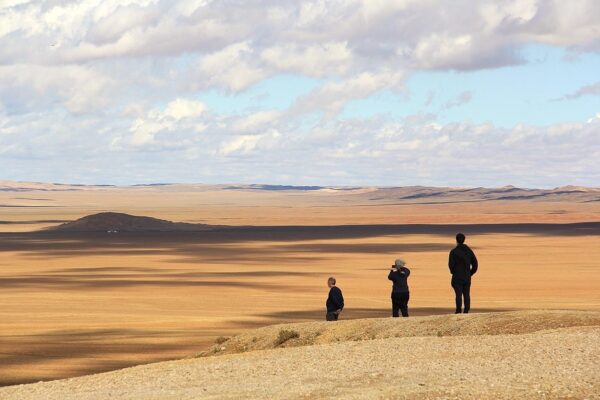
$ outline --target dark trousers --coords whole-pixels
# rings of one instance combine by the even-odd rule
[[[407,292],[404,293],[392,292],[391,296],[392,302],[392,311],[393,317],[399,317],[399,311],[401,311],[403,317],[408,317],[408,309],[409,293]]]
[[[456,312],[461,314],[462,302],[464,296],[464,313],[468,313],[470,309],[470,290],[471,282],[459,281],[452,280],[451,284],[455,292]]]
[[[326,315],[326,320],[329,321],[337,321],[339,316],[340,315],[336,312],[327,312]]]

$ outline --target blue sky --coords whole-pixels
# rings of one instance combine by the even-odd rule
[[[600,3],[593,1],[524,0],[457,2],[401,0],[366,2],[357,0],[249,1],[232,5],[226,1],[166,0],[122,0],[48,1],[8,0],[0,8],[0,179],[87,183],[131,184],[156,182],[267,183],[310,185],[381,185],[500,186],[506,184],[534,187],[551,187],[569,184],[600,186]]]
[[[477,71],[418,71],[409,75],[405,82],[406,89],[400,93],[384,89],[366,98],[348,102],[340,116],[342,118],[367,118],[382,114],[395,118],[402,118],[419,113],[435,113],[441,123],[468,121],[475,123],[490,123],[507,128],[519,124],[546,125],[564,122],[586,121],[600,110],[600,96],[585,96],[570,100],[559,100],[562,96],[575,92],[581,87],[600,80],[600,53],[573,55],[565,48],[543,45],[528,45],[519,51],[523,62],[515,65]],[[296,98],[309,92],[322,84],[325,80],[297,75],[281,74],[260,82],[241,93],[230,93],[223,90],[213,89],[197,97],[217,112],[230,115],[243,114],[262,109],[284,110],[291,106]],[[471,93],[471,101],[451,107],[446,106],[465,92]]]

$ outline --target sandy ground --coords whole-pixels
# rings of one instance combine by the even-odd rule
[[[426,204],[365,206],[364,199],[313,194],[200,191],[163,192],[146,189],[135,190],[0,193],[0,213],[1,229],[7,232],[34,230],[95,212],[113,210],[180,221],[241,225],[326,225],[367,223],[372,225],[350,234],[340,228],[316,228],[312,231],[269,229],[235,237],[161,234],[100,236],[18,233],[0,233],[0,385],[70,377],[146,363],[184,357],[210,347],[217,336],[230,336],[254,327],[292,321],[322,319],[327,276],[336,275],[347,299],[347,308],[342,318],[384,317],[390,313],[387,266],[399,255],[406,258],[413,272],[410,279],[412,316],[451,313],[454,302],[447,269],[447,253],[453,244],[454,228],[429,225],[416,231],[390,232],[375,223],[471,223],[465,231],[482,264],[473,286],[473,311],[550,308],[555,309],[600,310],[600,251],[597,228],[576,227],[532,229],[518,225],[525,222],[575,222],[600,220],[600,203],[496,202],[470,204]],[[503,229],[482,223],[502,223]]]
[[[94,213],[105,211],[121,212],[182,222],[235,225],[329,225],[352,224],[432,224],[445,223],[456,224],[550,222],[577,222],[600,221],[600,201],[578,201],[571,199],[560,201],[549,199],[498,201],[474,201],[468,197],[454,201],[418,199],[399,200],[396,196],[369,196],[369,190],[332,192],[324,191],[293,192],[281,191],[248,191],[226,190],[212,186],[195,186],[184,185],[172,187],[111,188],[88,190],[78,190],[66,187],[64,191],[0,192],[0,232],[30,231],[54,225],[58,222],[76,219]]]
[[[573,327],[514,334],[486,334],[484,322],[482,331],[470,330],[470,336],[425,336],[359,340],[291,348],[284,348],[213,357],[159,363],[91,376],[52,382],[0,388],[0,396],[4,399],[196,399],[279,398],[412,399],[600,399],[600,326]],[[416,317],[409,321],[402,319],[356,321],[360,326],[354,333],[370,329],[375,334],[383,325],[400,336],[407,324],[428,323],[428,319]],[[444,316],[436,321],[442,329],[463,324],[475,327],[481,315]],[[517,325],[526,328],[527,315],[517,315]],[[562,314],[549,317],[558,321],[566,315]],[[541,313],[533,313],[529,319],[540,318]],[[503,316],[504,322],[510,321],[511,316]],[[592,318],[598,320],[598,312]]]
[[[523,334],[570,327],[600,327],[600,312],[586,311],[535,310],[533,311],[519,311],[478,313],[474,316],[456,315],[441,315],[401,319],[401,322],[392,318],[342,320],[332,323],[323,321],[315,322],[271,325],[247,331],[229,338],[222,337],[209,349],[194,356],[203,357],[218,356],[284,347],[295,347],[342,342],[407,337],[487,336]],[[286,335],[283,341],[280,336],[283,332],[294,332],[296,337]]]

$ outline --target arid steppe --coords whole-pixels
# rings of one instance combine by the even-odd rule
[[[567,187],[551,191],[525,191],[511,187],[492,190],[449,188],[282,188],[238,186],[180,185],[130,187],[96,187],[0,182],[0,384],[6,385],[77,376],[151,362],[181,358],[207,350],[219,336],[229,336],[268,324],[322,320],[327,276],[336,276],[348,303],[341,319],[385,317],[390,313],[387,267],[398,256],[403,256],[412,270],[410,311],[413,316],[450,314],[454,295],[449,284],[447,253],[452,247],[456,231],[463,230],[481,263],[473,285],[473,312],[552,309],[600,311],[600,190]],[[91,232],[51,231],[50,227],[105,210],[182,222],[222,226],[203,232]]]
[[[503,399],[598,399],[600,384],[600,350],[597,344],[600,334],[600,313],[589,311],[518,311],[455,315],[444,315],[403,319],[381,318],[358,319],[328,323],[323,321],[277,325],[247,331],[213,347],[205,354],[181,360],[156,363],[76,378],[0,388],[0,396],[7,399],[34,400],[41,398],[52,400],[141,399],[298,399]],[[296,337],[281,341],[281,332],[294,332]]]

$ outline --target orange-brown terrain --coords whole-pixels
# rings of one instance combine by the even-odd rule
[[[0,384],[5,385],[76,376],[144,363],[184,357],[209,348],[216,338],[275,323],[322,319],[327,277],[335,274],[348,303],[341,319],[389,316],[389,283],[386,269],[398,255],[404,257],[412,271],[410,309],[413,316],[451,313],[454,304],[446,260],[457,230],[463,230],[481,263],[473,285],[473,312],[537,309],[600,310],[600,189],[569,187],[552,190],[436,188],[303,188],[213,185],[173,185],[125,187],[98,187],[0,182]],[[93,214],[110,211],[165,220],[131,220],[126,216],[108,214],[112,219],[57,226]]]

